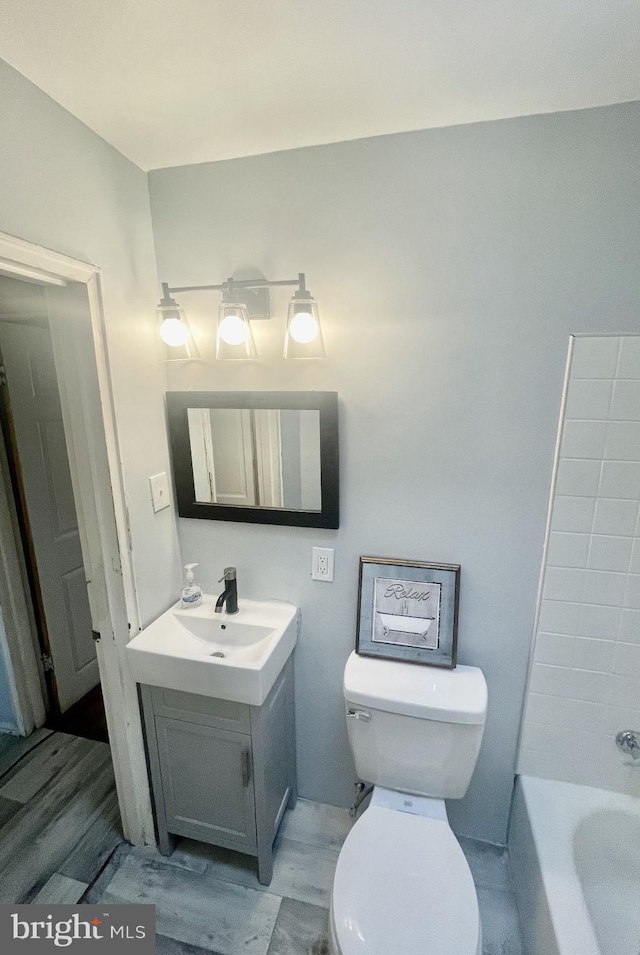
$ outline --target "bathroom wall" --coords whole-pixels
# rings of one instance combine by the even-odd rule
[[[575,339],[569,372],[566,406],[562,425],[537,628],[518,765],[523,773],[640,795],[640,768],[626,767],[627,760],[613,745],[617,731],[640,727],[640,336],[628,337],[580,337]]]
[[[170,603],[179,584],[179,561],[173,509],[153,515],[147,477],[168,468],[167,445],[162,402],[164,371],[157,359],[155,309],[158,293],[146,174],[130,162],[4,62],[0,61],[0,230],[100,267],[114,395],[119,422],[119,438],[129,510],[135,570],[142,621],[148,622]]]
[[[489,717],[481,756],[467,798],[449,810],[456,831],[504,843],[533,622],[568,338],[571,332],[632,332],[638,328],[640,228],[639,105],[626,105],[403,134],[217,163],[154,171],[149,179],[160,278],[175,285],[217,282],[241,269],[257,269],[274,280],[304,272],[320,306],[328,357],[319,363],[282,359],[287,293],[273,294],[274,319],[253,324],[260,361],[243,363],[214,361],[216,295],[181,296],[198,333],[204,362],[169,367],[171,389],[326,389],[340,392],[342,526],[336,532],[188,520],[179,521],[183,560],[198,561],[205,588],[216,591],[223,566],[238,565],[240,595],[284,597],[301,605],[305,622],[296,654],[299,779],[301,795],[338,804],[350,802],[354,771],[347,744],[341,686],[344,663],[354,645],[359,554],[461,563],[459,661],[482,666],[489,682]],[[310,581],[312,544],[336,547],[335,583]]]

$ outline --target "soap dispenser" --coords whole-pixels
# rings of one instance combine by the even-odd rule
[[[183,588],[181,592],[181,606],[186,609],[198,606],[202,601],[202,588],[201,584],[195,581],[194,569],[199,565],[196,563],[185,565],[185,579]]]

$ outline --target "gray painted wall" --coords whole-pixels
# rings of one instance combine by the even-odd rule
[[[136,578],[142,621],[149,622],[170,603],[179,588],[179,558],[172,508],[153,514],[147,477],[167,468],[167,445],[162,402],[164,371],[158,359],[155,313],[158,291],[146,174],[4,62],[0,63],[0,230],[101,267],[106,326],[125,484],[128,498]]]
[[[170,367],[172,389],[328,389],[340,393],[342,525],[338,532],[180,520],[183,560],[200,561],[201,580],[211,592],[225,564],[237,564],[240,595],[286,597],[302,606],[304,625],[296,655],[298,752],[301,795],[338,804],[349,803],[354,772],[348,750],[341,696],[342,669],[354,642],[359,554],[369,554],[461,563],[462,567],[459,642],[459,662],[481,665],[489,682],[490,708],[484,744],[471,788],[462,803],[449,807],[456,831],[498,842],[504,842],[534,611],[568,334],[575,332],[638,332],[640,314],[639,263],[640,243],[640,107],[625,105],[397,135],[212,164],[155,171],[149,176],[160,278],[174,284],[218,282],[238,269],[253,267],[278,280],[304,270],[320,305],[329,359],[321,363],[286,362],[282,357],[287,294],[274,296],[277,318],[254,325],[261,361],[243,364],[213,361],[216,296],[183,296],[209,363]],[[310,581],[311,545],[336,547],[336,583]]]

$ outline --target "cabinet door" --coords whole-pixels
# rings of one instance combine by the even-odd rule
[[[160,717],[155,718],[167,826],[170,832],[238,847],[242,844],[249,848],[256,847],[256,831],[250,736],[207,726]]]

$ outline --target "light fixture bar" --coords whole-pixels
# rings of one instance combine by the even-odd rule
[[[194,291],[223,291],[233,288],[243,288],[248,289],[298,285],[301,292],[305,287],[305,274],[300,272],[297,279],[277,280],[272,281],[255,279],[245,280],[237,280],[230,278],[226,282],[219,284],[193,286],[171,287],[166,283],[162,283],[163,295],[166,299],[174,293],[178,293]]]

